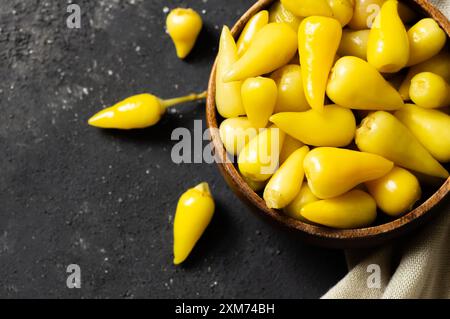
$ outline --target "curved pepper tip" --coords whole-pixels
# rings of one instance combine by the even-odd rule
[[[88,125],[99,128],[107,128],[111,127],[107,124],[113,115],[111,111],[107,109],[106,109],[97,113],[91,117],[88,121]]]

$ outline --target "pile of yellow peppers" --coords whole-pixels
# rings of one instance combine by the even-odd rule
[[[374,224],[378,210],[396,218],[411,210],[421,197],[421,181],[431,177],[447,179],[450,175],[442,164],[450,162],[450,117],[445,108],[450,105],[450,55],[446,45],[447,35],[432,18],[423,18],[396,0],[282,0],[275,2],[268,11],[264,10],[251,17],[236,43],[227,26],[222,29],[216,72],[216,104],[218,112],[224,119],[220,126],[220,136],[227,151],[237,158],[238,169],[250,188],[261,192],[268,207],[281,210],[289,217],[334,228],[360,228]]]

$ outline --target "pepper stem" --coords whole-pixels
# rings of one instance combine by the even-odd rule
[[[169,99],[165,100],[161,100],[161,104],[164,109],[183,103],[188,102],[194,101],[202,99],[205,99],[207,95],[206,91],[203,92],[198,94],[191,94],[186,96]]]

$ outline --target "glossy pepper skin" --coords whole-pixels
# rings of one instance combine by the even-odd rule
[[[341,24],[343,26],[347,25],[350,21],[354,13],[354,0],[327,0],[330,7],[333,13],[332,17],[338,20]]]
[[[408,66],[414,65],[425,61],[439,53],[445,44],[447,36],[434,19],[428,18],[424,18],[411,27],[407,32],[410,45],[410,54],[408,64]]]
[[[223,144],[228,153],[234,156],[238,156],[240,152],[250,140],[258,134],[258,128],[254,126],[250,122],[247,117],[236,117],[227,119],[222,122],[219,128],[219,133]]]
[[[341,39],[342,29],[338,21],[332,18],[317,16],[311,16],[303,20],[299,27],[298,37],[300,61],[305,95],[310,106],[317,111],[323,111],[325,96],[325,91],[329,74]]]
[[[334,228],[343,229],[348,229],[365,227],[370,225],[376,220],[376,204],[374,199],[368,194],[360,190],[353,190],[336,198],[316,201],[306,205],[301,210],[301,216],[307,220],[314,223]]]
[[[265,188],[263,196],[267,206],[270,208],[279,209],[283,208],[290,204],[298,194],[300,190],[304,176],[303,162],[306,155],[309,151],[308,146],[304,146],[293,152],[285,162],[281,166],[270,179]]]
[[[351,28],[355,30],[360,30],[364,29],[371,28],[374,21],[382,6],[387,0],[355,0],[354,13],[351,20],[348,25]],[[401,1],[398,6],[399,15],[404,23],[409,23],[417,18],[417,13],[403,3]]]
[[[213,216],[215,208],[215,204],[208,185],[207,183],[202,183],[188,190],[180,197],[177,207],[174,222],[174,264],[177,265],[185,261],[196,244],[209,224]]]
[[[367,47],[370,30],[367,29],[363,30],[357,30],[357,31],[349,29],[344,29],[343,32],[341,41],[338,49],[337,54],[341,56],[355,56],[364,60],[368,59],[367,58]]]
[[[281,0],[282,4],[295,15],[300,17],[319,16],[332,17],[333,13],[331,8],[327,0]]]
[[[237,42],[237,50],[239,58],[245,53],[256,34],[263,27],[268,24],[269,20],[269,14],[267,10],[262,10],[253,16],[248,22],[244,28]]]
[[[401,108],[404,104],[400,95],[383,77],[375,68],[367,62],[357,57],[346,56],[338,60],[333,68],[329,78],[326,91],[329,98],[335,103],[341,106],[353,109],[366,110],[396,110]]]
[[[314,195],[322,199],[330,198],[342,195],[355,187],[361,183],[379,178],[385,175],[394,167],[392,162],[378,155],[345,149],[325,147],[320,147],[311,151],[306,157],[304,161],[304,167],[309,186]]]
[[[317,146],[332,146],[337,147],[349,145],[354,137],[356,129],[356,120],[351,110],[335,105],[327,105],[321,113],[311,110],[304,112],[290,112],[276,113],[269,120],[286,133],[304,143],[308,145]]]
[[[162,115],[165,113],[165,109],[162,107],[161,100],[153,95],[149,94],[140,94],[128,98],[114,105],[99,112],[89,119],[88,123],[89,125],[101,128],[130,129],[143,128],[154,125],[160,120]]]
[[[387,174],[379,179],[371,181],[366,183],[369,192],[375,200],[378,206],[382,211],[391,216],[396,217],[412,209],[414,205],[421,197],[421,190],[419,182],[413,174],[402,168],[396,166]]]
[[[409,91],[412,78],[419,73],[424,72],[431,72],[443,77],[449,84],[450,80],[450,54],[444,50],[442,52],[426,61],[413,66],[409,69],[408,73],[400,87],[399,92],[402,98],[406,101],[410,100]]]
[[[171,11],[167,17],[166,22],[167,31],[175,44],[177,55],[180,59],[184,59],[191,51],[202,28],[203,23],[201,17],[198,13],[191,9],[178,8]]]
[[[304,181],[298,194],[294,199],[288,206],[283,209],[283,212],[288,216],[295,219],[302,221],[307,221],[301,214],[301,209],[308,204],[319,200],[311,191],[309,187],[307,182]]]
[[[286,23],[296,32],[298,31],[298,27],[302,19],[296,16],[283,5],[280,1],[276,1],[271,7],[269,11],[269,22],[274,23]]]
[[[241,93],[243,104],[248,118],[254,127],[261,128],[266,127],[270,117],[273,113],[277,99],[277,87],[275,82],[271,78],[257,77],[255,78],[249,78],[242,83]]]
[[[154,95],[148,94],[141,94],[130,97],[116,104],[97,113],[88,120],[88,124],[95,127],[114,129],[125,129],[123,130],[146,128],[154,125],[158,123],[167,108],[182,103],[202,99],[206,97],[206,93],[200,94],[193,94],[183,97],[165,100],[160,99]]]
[[[444,107],[450,105],[450,87],[446,81],[440,76],[436,74],[429,72],[423,72],[416,75],[411,79],[411,83],[409,91],[409,95],[412,101],[417,105],[421,107],[428,108],[439,108]]]
[[[367,52],[367,61],[381,72],[392,73],[396,72],[406,66],[409,60],[409,42],[406,30],[398,14],[398,2],[395,0],[388,0],[383,5],[372,26],[369,36]]]
[[[241,88],[242,82],[238,81],[226,83],[223,80],[224,75],[228,70],[238,59],[236,43],[228,27],[224,26],[220,38],[219,51],[217,59],[216,76],[216,106],[220,115],[225,118],[233,118],[241,115],[245,115],[245,111],[242,103],[241,92]]]
[[[274,113],[285,112],[299,112],[309,110],[310,107],[306,98],[303,84],[301,67],[296,64],[289,64],[272,73],[271,77],[275,82],[278,88],[277,101],[275,108]]]
[[[273,126],[262,131],[247,144],[240,153],[238,159],[238,164],[239,170],[243,176],[257,182],[262,182],[268,180],[278,168],[279,160],[279,155],[284,141],[285,135],[281,130]]]
[[[297,38],[296,34],[288,24],[284,23],[270,23],[265,26],[257,33],[244,55],[230,67],[228,71],[223,77],[223,81],[228,82],[245,80],[246,78],[260,76],[271,72],[288,63],[295,55],[297,51]]]
[[[355,141],[358,147],[361,151],[368,152],[382,156],[392,161],[397,165],[409,169],[428,175],[443,178],[447,178],[449,175],[445,168],[435,159],[431,155],[427,150],[405,126],[393,115],[387,112],[379,111],[371,114],[362,121],[361,126],[357,129]]]
[[[283,143],[280,155],[280,165],[284,163],[291,154],[300,148],[304,146],[304,144],[298,140],[288,135],[286,135]]]
[[[394,113],[395,117],[401,121],[412,133],[419,141],[431,154],[434,158],[443,163],[450,162],[450,116],[441,111],[422,108],[412,104],[406,104],[405,107]]]

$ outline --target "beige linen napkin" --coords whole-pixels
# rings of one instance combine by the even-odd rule
[[[445,205],[442,212],[421,230],[405,241],[395,241],[389,245],[369,250],[353,250],[345,252],[349,269],[349,273],[323,296],[324,299],[339,298],[450,298],[450,205]],[[437,7],[448,17],[450,16],[450,0],[433,0],[432,3]]]

